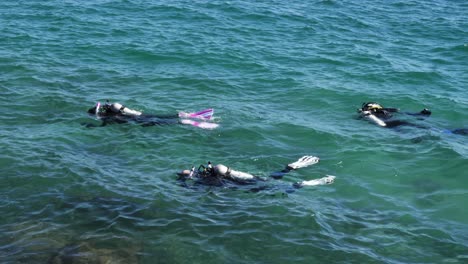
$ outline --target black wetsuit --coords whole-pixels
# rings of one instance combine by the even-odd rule
[[[372,110],[371,113],[376,116],[385,122],[386,126],[386,127],[391,128],[401,126],[411,126],[421,128],[428,128],[428,127],[410,122],[402,120],[392,120],[390,119],[394,116],[393,115],[392,113],[396,113],[400,111],[396,108],[383,108],[381,109]],[[431,114],[430,110],[425,109],[418,113],[411,113],[405,112],[404,114],[410,115],[414,116],[427,117],[431,115]]]
[[[387,128],[393,128],[401,126],[410,126],[425,129],[430,129],[431,127],[419,124],[418,124],[403,120],[391,120],[393,117],[393,113],[400,113],[399,109],[395,108],[386,108],[382,107],[376,103],[372,102],[367,103],[363,103],[362,108],[358,109],[358,111],[361,115],[361,117],[366,116],[361,113],[370,113],[380,119],[385,123]],[[416,116],[420,120],[425,119],[423,118],[428,117],[433,113],[428,109],[424,109],[421,111],[416,113],[406,112],[402,113],[411,116]],[[461,129],[449,130],[445,130],[446,132],[456,134],[464,135],[468,135],[468,129],[462,128]],[[377,105],[379,107],[374,107]]]
[[[260,182],[264,183],[268,181],[268,177],[263,177],[253,176],[256,178],[244,180],[223,176],[216,173],[209,163],[209,166],[200,165],[197,170],[192,169],[192,177],[179,173],[178,174],[179,178],[178,179],[182,186],[188,188],[194,188],[197,186],[208,186],[225,187],[231,189],[240,189],[238,187],[248,185],[248,186],[257,185],[254,187],[248,187],[245,191],[252,192],[256,192],[269,190],[272,191],[277,191],[279,190],[286,193],[291,193],[295,190],[303,187],[300,183],[286,184],[280,186],[269,184],[257,184]],[[276,180],[282,179],[284,175],[293,170],[295,170],[287,165],[283,170],[271,173],[269,176]],[[187,183],[188,178],[194,180],[192,184]]]
[[[179,118],[178,114],[160,115],[145,114],[137,115],[130,115],[122,113],[125,106],[123,106],[116,112],[111,109],[111,104],[108,103],[101,107],[99,112],[97,115],[102,122],[100,126],[104,126],[115,123],[120,124],[131,122],[134,122],[142,125],[143,126],[165,125],[178,124],[179,122]],[[96,106],[89,109],[88,112],[91,115],[96,115]],[[98,125],[87,123],[83,123],[87,127],[97,127]]]

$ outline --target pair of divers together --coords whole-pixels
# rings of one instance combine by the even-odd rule
[[[146,126],[178,124],[190,125],[204,129],[213,129],[219,125],[211,122],[214,112],[212,108],[193,113],[180,112],[173,114],[165,115],[143,114],[143,112],[131,109],[119,103],[109,103],[108,101],[103,105],[99,102],[93,107],[88,110],[89,114],[94,116],[103,122],[100,126],[104,126],[115,123],[120,124],[132,122]],[[263,177],[254,176],[248,173],[234,170],[221,164],[214,166],[209,161],[207,166],[201,165],[196,171],[194,167],[190,170],[184,170],[178,173],[180,181],[185,183],[186,180],[192,180],[197,184],[221,186],[227,181],[234,182],[240,184],[253,184],[259,181],[267,181],[267,178]],[[289,164],[282,170],[271,174],[270,177],[274,179],[280,179],[290,171],[309,166],[319,162],[319,158],[312,156],[303,156],[295,162]],[[310,186],[330,184],[334,182],[335,176],[327,175],[325,177],[313,180],[297,182],[292,185],[295,188],[300,188],[304,186]],[[87,127],[97,127],[97,125],[91,124],[83,124]]]
[[[131,109],[119,103],[110,103],[107,101],[103,106],[98,102],[95,106],[89,109],[87,112],[102,121],[101,127],[114,123],[120,124],[125,123],[132,122],[147,126],[177,124],[190,125],[204,129],[213,129],[219,126],[211,121],[214,113],[213,109],[206,109],[198,112],[190,113],[182,112],[166,115],[143,114],[143,112]],[[189,170],[184,170],[178,173],[180,181],[184,183],[188,180],[192,180],[197,184],[221,186],[226,181],[242,184],[251,184],[256,182],[269,180],[268,178],[255,176],[248,173],[234,170],[231,168],[221,164],[214,166],[209,161],[206,166],[202,165],[196,170],[194,166]],[[402,126],[409,126],[426,129],[431,128],[420,124],[402,120],[394,119],[395,113],[402,113],[406,115],[413,116],[420,120],[428,117],[432,114],[430,110],[425,108],[421,111],[416,113],[406,112],[401,112],[396,108],[387,108],[375,102],[362,103],[362,107],[358,109],[359,117],[369,120],[382,127],[391,128]],[[289,164],[281,171],[272,173],[269,176],[274,179],[280,179],[290,171],[309,166],[319,162],[319,158],[312,156],[303,156],[295,162]],[[300,188],[304,186],[312,186],[330,184],[334,182],[336,176],[326,175],[325,177],[313,180],[296,182],[292,186],[295,188]],[[468,129],[456,129],[454,130],[444,130],[445,133],[468,135]],[[96,125],[90,124],[84,124],[88,127],[96,127]]]

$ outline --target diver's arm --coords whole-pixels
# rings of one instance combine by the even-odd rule
[[[399,112],[399,109],[397,108],[383,108],[383,110],[390,112]]]
[[[451,131],[451,133],[461,135],[468,135],[468,128],[461,128],[459,129],[455,129]]]
[[[390,128],[404,125],[407,126],[412,126],[422,128],[428,128],[426,127],[418,124],[414,124],[407,121],[401,120],[386,120],[384,121],[375,115],[371,113],[368,111],[362,111],[361,114],[362,117],[366,118],[371,121],[382,127],[388,127]],[[404,114],[415,116],[428,116],[432,113],[429,110],[425,109],[418,113],[406,113]]]
[[[198,168],[198,172],[202,172],[206,170],[206,168],[202,163]]]
[[[419,112],[416,113],[412,112],[403,112],[404,114],[416,116],[429,116],[431,115],[431,111],[429,109],[425,108]],[[388,112],[394,113],[396,112],[400,112],[400,109],[396,108],[385,108],[387,107],[383,108],[382,109]]]
[[[85,126],[87,128],[92,128],[102,126],[102,124],[98,126],[98,125],[90,123],[81,123],[81,125]]]
[[[107,125],[108,123],[109,125],[109,122],[105,120],[102,120],[101,124],[99,125],[98,125],[91,123],[81,123],[81,125],[86,126],[84,127],[88,128],[103,127]]]
[[[405,112],[406,115],[417,116],[430,116],[432,113],[429,109],[425,108],[419,112],[415,113],[409,112]]]

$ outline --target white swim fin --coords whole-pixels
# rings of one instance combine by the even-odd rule
[[[292,170],[309,166],[315,164],[319,162],[319,158],[314,156],[303,156],[295,162],[293,163],[288,164],[288,166],[287,167]]]
[[[327,175],[327,176],[322,178],[313,180],[299,182],[296,184],[302,187],[303,186],[310,186],[323,185],[332,184],[334,181],[336,177],[331,175]]]

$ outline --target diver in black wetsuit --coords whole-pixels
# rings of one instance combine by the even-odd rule
[[[130,121],[140,123],[144,126],[148,126],[170,124],[177,124],[179,116],[178,114],[166,115],[153,115],[143,114],[142,112],[131,109],[119,103],[110,103],[107,101],[103,106],[98,102],[94,107],[89,109],[88,112],[89,114],[97,116],[102,122],[101,126],[105,126],[112,123],[126,123]],[[96,125],[90,124],[86,124],[87,127],[92,127]]]
[[[212,186],[222,186],[226,183],[231,182],[242,185],[254,184],[258,182],[263,182],[267,181],[267,178],[255,176],[244,172],[234,170],[231,168],[221,164],[214,166],[213,167],[210,161],[207,166],[200,165],[197,170],[193,166],[191,170],[184,170],[178,173],[180,181],[184,183],[188,180],[193,180],[197,184]],[[306,167],[315,164],[319,162],[319,158],[312,156],[303,156],[295,162],[289,164],[281,171],[270,174],[270,177],[277,179],[281,179],[284,175],[293,170]],[[335,176],[328,175],[325,177],[318,179],[296,182],[291,186],[297,189],[306,186],[312,186],[330,184],[334,182]],[[272,188],[268,186],[259,186],[261,187],[251,188],[250,191],[258,191]]]
[[[369,102],[367,103],[363,103],[361,108],[358,109],[358,114],[359,112],[361,118],[362,117],[369,119],[379,125],[385,127],[395,127],[404,125],[409,126],[414,126],[424,128],[426,127],[420,125],[401,120],[391,120],[394,114],[400,111],[396,108],[386,108],[377,103],[373,102]],[[425,108],[418,113],[404,113],[408,115],[429,117],[431,114],[430,110]]]
[[[131,109],[119,103],[110,103],[107,101],[103,106],[99,102],[87,111],[90,115],[94,115],[103,121],[100,126],[105,126],[112,123],[126,123],[130,121],[141,124],[144,126],[165,125],[172,124],[185,124],[197,126],[204,128],[215,128],[218,124],[202,122],[196,122],[189,119],[191,118],[207,120],[211,119],[213,113],[213,109],[208,109],[195,113],[190,113],[180,112],[175,114],[163,115],[159,115],[143,114],[142,112]],[[87,127],[97,127],[93,124],[83,124]],[[188,119],[179,119],[181,118],[190,118]]]
[[[365,118],[376,123],[379,126],[391,128],[401,126],[411,126],[426,129],[430,128],[430,127],[402,120],[393,120],[394,113],[402,113],[396,108],[388,108],[384,107],[377,103],[373,102],[362,103],[362,107],[357,110],[361,118]],[[428,117],[432,114],[430,110],[425,108],[418,113],[403,112],[404,114],[412,116],[417,116],[421,121],[424,117]],[[455,134],[468,135],[468,129],[456,129],[451,131],[446,130],[446,131]]]

